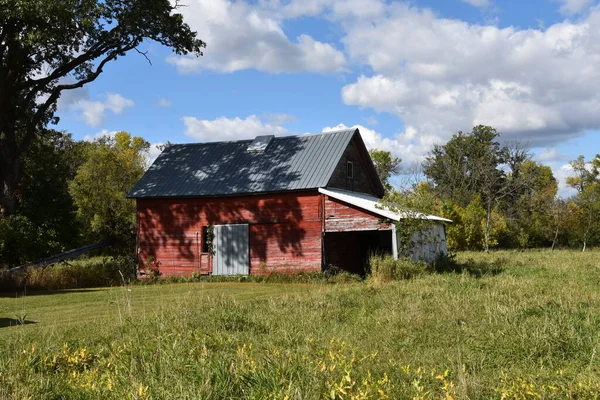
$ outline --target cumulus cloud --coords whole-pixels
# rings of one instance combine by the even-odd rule
[[[200,141],[229,141],[245,139],[252,139],[257,136],[262,135],[284,135],[289,133],[287,129],[280,125],[268,121],[264,121],[256,115],[251,115],[243,119],[238,117],[232,118],[222,117],[212,120],[202,120],[195,117],[187,116],[183,117],[182,120],[186,128],[185,135]]]
[[[508,140],[523,139],[535,147],[544,147],[564,141],[600,127],[600,70],[596,66],[600,60],[600,9],[594,9],[582,20],[575,22],[561,22],[544,29],[499,28],[495,26],[471,24],[459,20],[440,18],[427,9],[419,9],[402,2],[385,5],[385,12],[368,19],[355,13],[341,20],[347,34],[342,40],[352,62],[368,65],[373,72],[359,76],[356,81],[345,86],[341,92],[344,103],[396,114],[408,126],[413,126],[418,132],[446,140],[457,130],[467,130],[479,123],[495,126]]]
[[[562,4],[560,9],[563,14],[571,15],[579,13],[585,10],[591,6],[594,2],[594,0],[559,0]]]
[[[303,33],[293,40],[288,39],[282,28],[285,16],[281,13],[274,13],[267,8],[254,7],[244,1],[214,0],[190,0],[186,7],[179,9],[187,22],[207,44],[203,57],[198,58],[189,56],[169,56],[167,61],[176,66],[180,73],[189,73],[207,69],[225,72],[232,72],[245,69],[256,69],[273,73],[292,72],[311,72],[324,73],[344,71],[346,62],[345,55],[330,44],[317,41]],[[306,6],[300,13],[308,12]]]
[[[73,103],[72,107],[76,110],[80,111],[82,120],[89,126],[95,127],[101,124],[105,119],[107,111],[110,111],[115,114],[121,114],[126,109],[134,106],[134,101],[115,93],[106,93],[103,101],[91,101],[87,99],[80,99]]]
[[[321,132],[327,132],[346,129],[359,129],[362,138],[368,150],[377,149],[388,151],[394,156],[400,157],[402,160],[401,168],[406,167],[411,167],[415,164],[423,161],[424,157],[434,144],[438,143],[437,138],[429,135],[424,135],[418,134],[417,130],[411,126],[407,126],[403,132],[399,132],[391,138],[386,137],[377,131],[361,125],[355,125],[349,126],[341,123],[336,126],[324,127]]]

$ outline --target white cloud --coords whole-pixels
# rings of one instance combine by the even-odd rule
[[[475,7],[482,8],[488,7],[490,5],[490,1],[488,0],[461,0],[462,2],[467,3]]]
[[[167,62],[174,64],[180,73],[189,73],[207,69],[225,72],[232,72],[245,69],[256,69],[273,73],[292,72],[314,72],[321,73],[340,72],[345,70],[346,59],[343,53],[330,44],[320,42],[305,34],[301,34],[294,41],[288,38],[282,28],[284,17],[282,13],[275,13],[268,7],[252,6],[244,1],[214,0],[190,0],[186,6],[180,9],[186,21],[207,44],[203,57],[198,58],[191,56],[169,56]],[[309,12],[308,8],[304,7],[299,13]]]
[[[119,94],[113,93],[106,93],[104,101],[92,101],[85,99],[80,99],[73,103],[72,107],[81,112],[81,118],[90,126],[95,127],[101,124],[105,118],[107,110],[108,110],[115,114],[121,114],[126,109],[134,106],[134,101],[123,97]]]
[[[194,117],[188,116],[181,118],[186,126],[185,135],[201,141],[229,141],[245,139],[252,139],[257,136],[262,135],[284,135],[289,133],[287,129],[279,125],[261,120],[257,115],[251,115],[244,119],[238,117],[232,118],[221,117],[213,120],[201,120]]]
[[[544,148],[536,154],[535,159],[542,163],[557,162],[565,160],[565,156],[559,152],[556,148]]]
[[[168,107],[172,105],[172,102],[169,100],[165,98],[160,98],[158,101],[158,105],[161,107]]]
[[[559,0],[562,4],[560,9],[563,14],[572,15],[579,13],[589,8],[594,2],[594,0]]]
[[[393,156],[401,157],[402,161],[401,168],[406,167],[411,167],[416,163],[423,161],[425,154],[430,150],[432,145],[438,143],[437,138],[427,135],[419,135],[414,127],[407,126],[404,131],[397,134],[391,138],[386,137],[374,130],[361,125],[346,126],[345,124],[341,123],[336,126],[322,128],[322,132],[326,132],[338,130],[358,128],[365,144],[368,149],[378,149],[391,152]]]
[[[153,143],[152,145],[151,143],[147,156],[147,167],[150,167],[159,155],[161,154],[162,150],[159,149],[159,146],[163,146],[165,144],[163,143]]]
[[[445,141],[457,130],[467,130],[479,123],[495,126],[508,140],[521,139],[536,147],[545,147],[581,135],[586,131],[600,128],[600,70],[596,67],[600,60],[600,8],[594,9],[581,21],[557,23],[545,29],[499,28],[495,26],[471,24],[459,20],[440,18],[427,9],[418,9],[406,3],[385,4],[385,11],[369,19],[356,13],[338,17],[347,34],[342,40],[351,63],[368,65],[373,72],[359,76],[356,81],[343,87],[341,93],[344,103],[394,114],[418,132]]]
[[[570,164],[566,164],[552,163],[550,166],[556,179],[558,183],[558,196],[563,198],[567,198],[576,195],[577,193],[575,189],[567,185],[566,179],[574,175],[573,170]]]

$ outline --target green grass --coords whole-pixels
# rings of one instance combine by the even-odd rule
[[[600,252],[581,253],[568,251],[534,252],[460,253],[457,258],[463,272],[424,274],[413,279],[382,284],[371,281],[343,284],[207,283],[181,283],[28,294],[20,297],[0,296],[0,321],[30,321],[35,323],[0,328],[0,398],[58,399],[63,398],[190,398],[287,398],[293,399],[340,398],[598,398],[600,384]]]

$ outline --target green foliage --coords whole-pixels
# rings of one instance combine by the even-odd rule
[[[401,158],[396,157],[392,157],[391,152],[377,149],[371,149],[369,153],[381,182],[386,192],[389,192],[392,188],[389,182],[390,177],[399,173],[400,169]]]
[[[34,141],[29,152],[23,157],[22,172],[23,177],[20,187],[20,201],[16,214],[4,218],[0,217],[0,266],[13,266],[36,260],[77,246],[79,227],[75,219],[75,208],[69,192],[69,184],[75,175],[75,171],[82,161],[84,144],[80,142],[74,142],[68,134],[48,130],[45,135]]]
[[[569,185],[577,190],[578,194],[572,205],[575,215],[577,221],[576,226],[576,235],[585,250],[589,243],[596,243],[600,242],[600,155],[596,155],[590,162],[586,162],[583,155],[570,163],[576,176],[566,179]]]
[[[478,125],[469,133],[457,132],[445,145],[434,145],[430,155],[426,159],[423,165],[423,172],[428,178],[432,179],[436,186],[436,191],[445,198],[451,199],[462,207],[466,207],[477,195],[482,195],[483,188],[487,186],[490,181],[496,181],[494,174],[501,178],[502,172],[497,168],[501,162],[504,151],[498,141],[499,132],[488,126]]]
[[[139,137],[133,137],[125,132],[117,132],[113,138],[105,137],[97,140],[89,151],[85,163],[78,169],[75,177],[71,184],[70,192],[77,207],[77,215],[82,224],[87,227],[86,237],[95,240],[102,238],[116,238],[120,242],[131,243],[135,233],[135,200],[126,198],[127,193],[141,177],[144,172],[146,160],[145,156],[149,148],[149,143]]]

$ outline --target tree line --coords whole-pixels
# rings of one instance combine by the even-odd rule
[[[20,265],[87,244],[105,240],[112,242],[111,254],[134,254],[136,217],[135,200],[125,198],[126,194],[141,177],[146,169],[148,152],[150,144],[141,137],[133,137],[127,132],[118,132],[113,136],[100,137],[91,142],[73,140],[71,134],[50,130],[43,135],[38,136],[27,153],[22,159],[22,174],[17,190],[17,206],[13,213],[0,217],[0,268]]]
[[[531,150],[519,142],[501,144],[499,133],[492,127],[480,125],[474,127],[471,132],[458,132],[445,144],[435,145],[418,169],[415,180],[402,188],[394,188],[389,184],[390,170],[399,170],[400,159],[392,159],[389,153],[375,150],[371,154],[387,192],[385,199],[400,206],[426,213],[435,214],[455,221],[447,226],[447,245],[452,250],[489,250],[495,248],[552,248],[561,247],[585,249],[600,242],[600,154],[588,161],[582,156],[570,163],[573,171],[573,176],[567,179],[567,184],[576,190],[576,195],[566,199],[558,196],[558,183],[550,167],[534,160]]]

